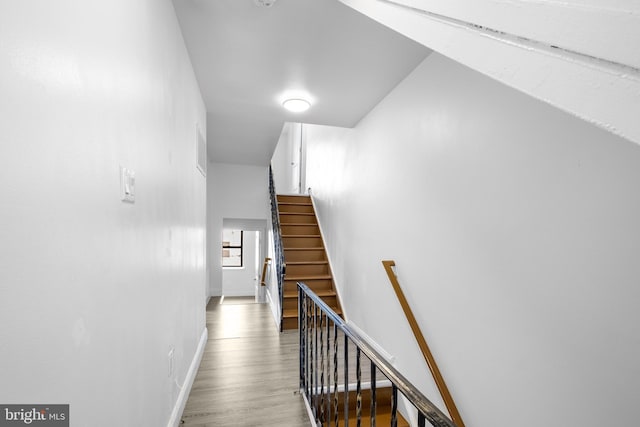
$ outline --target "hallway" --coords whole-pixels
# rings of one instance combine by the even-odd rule
[[[199,369],[183,414],[184,426],[199,427],[247,426],[270,426],[299,427],[311,425],[301,397],[298,393],[298,331],[291,331],[281,334],[277,331],[268,304],[254,304],[253,298],[227,297],[220,303],[220,298],[212,298],[207,307],[207,325],[209,337]]]

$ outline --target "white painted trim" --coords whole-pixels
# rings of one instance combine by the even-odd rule
[[[640,69],[640,52],[637,48],[637,43],[640,38],[640,9],[637,0],[619,0],[615,2],[608,0],[514,0],[506,1],[484,0],[380,0],[418,10],[431,15],[455,21],[477,28],[488,29],[493,32],[505,33],[583,55]]]
[[[310,423],[311,426],[317,427],[317,425],[315,421],[314,416],[308,401],[305,394],[303,390],[299,390],[299,393],[304,403]]]
[[[443,55],[507,85],[574,115],[612,133],[640,144],[640,122],[637,118],[637,113],[640,109],[640,72],[636,69],[543,44],[532,40],[522,39],[509,34],[487,31],[480,27],[476,28],[457,23],[455,19],[443,19],[437,16],[387,2],[363,0],[339,0],[345,4],[388,27],[426,46]]]
[[[169,427],[177,427],[179,424],[190,393],[190,391],[194,381],[203,356],[204,351],[208,338],[208,329],[205,327],[203,331],[197,348],[188,370],[181,390],[174,407],[167,425]]]
[[[341,286],[338,286],[338,280],[333,272],[332,265],[332,260],[330,252],[327,247],[325,235],[320,219],[314,197],[312,193],[312,189],[310,186],[307,191],[312,203],[318,226],[321,236],[324,248],[329,264],[328,266],[335,285],[335,289],[339,300],[341,305],[343,318],[348,322],[348,312],[343,304],[344,300],[342,297],[340,290]]]
[[[275,308],[277,308],[271,296],[271,292],[267,286],[266,293],[266,294],[268,301],[269,306],[270,304],[272,316],[274,320],[276,326],[279,331],[280,329],[280,324],[279,320],[280,320],[278,315],[276,312]]]

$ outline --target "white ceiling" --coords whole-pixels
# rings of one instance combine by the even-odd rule
[[[337,0],[279,0],[270,8],[258,7],[253,0],[173,0],[176,11],[207,109],[207,139],[210,160],[223,163],[268,165],[284,123],[288,121],[352,127],[430,53],[428,49],[358,13]],[[314,104],[306,113],[295,114],[286,112],[281,104],[288,91],[305,93]]]

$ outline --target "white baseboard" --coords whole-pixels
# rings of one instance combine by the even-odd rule
[[[267,303],[268,303],[275,323],[278,330],[280,330],[280,320],[278,314],[277,314],[275,309],[279,309],[279,307],[277,306],[272,298],[269,288],[267,288],[266,291]]]
[[[203,331],[197,348],[189,368],[179,395],[172,412],[167,427],[177,427],[179,424],[185,407],[202,358],[208,337],[208,331],[206,326]]]
[[[314,427],[317,427],[317,423],[316,423],[314,415],[306,396],[302,390],[299,391],[299,392],[303,401],[304,402],[308,417],[309,417],[310,425]]]

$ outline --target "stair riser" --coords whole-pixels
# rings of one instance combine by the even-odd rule
[[[312,291],[332,290],[332,279],[317,279],[315,280],[302,280]],[[297,292],[297,281],[293,280],[284,280],[284,292]]]
[[[308,196],[301,196],[281,195],[277,195],[277,201],[279,202],[292,203],[311,203],[311,198]]]
[[[283,321],[282,326],[284,330],[298,329],[298,321],[297,317],[295,318],[284,318]]]
[[[293,276],[309,276],[326,275],[330,274],[328,264],[287,264],[286,274]]]
[[[285,310],[289,309],[293,309],[298,307],[298,298],[284,298],[283,301],[283,307]]]
[[[324,250],[320,248],[315,250],[298,251],[294,250],[287,250],[285,247],[285,263],[290,262],[315,261],[325,261],[326,259]]]
[[[322,239],[319,237],[283,237],[283,246],[285,250],[292,248],[322,248]]]
[[[286,309],[298,309],[298,298],[283,298],[283,307],[286,311]],[[322,297],[322,299],[326,304],[335,309],[337,306],[337,300],[336,296],[328,296],[326,297]]]
[[[285,204],[279,204],[278,209],[280,213],[314,213],[313,206],[311,205],[286,204]]]
[[[281,225],[289,224],[293,223],[314,224],[318,224],[314,215],[287,214],[280,213],[280,221]]]
[[[281,224],[281,231],[282,235],[319,235],[320,231],[318,226],[313,224],[305,225],[291,225]]]

